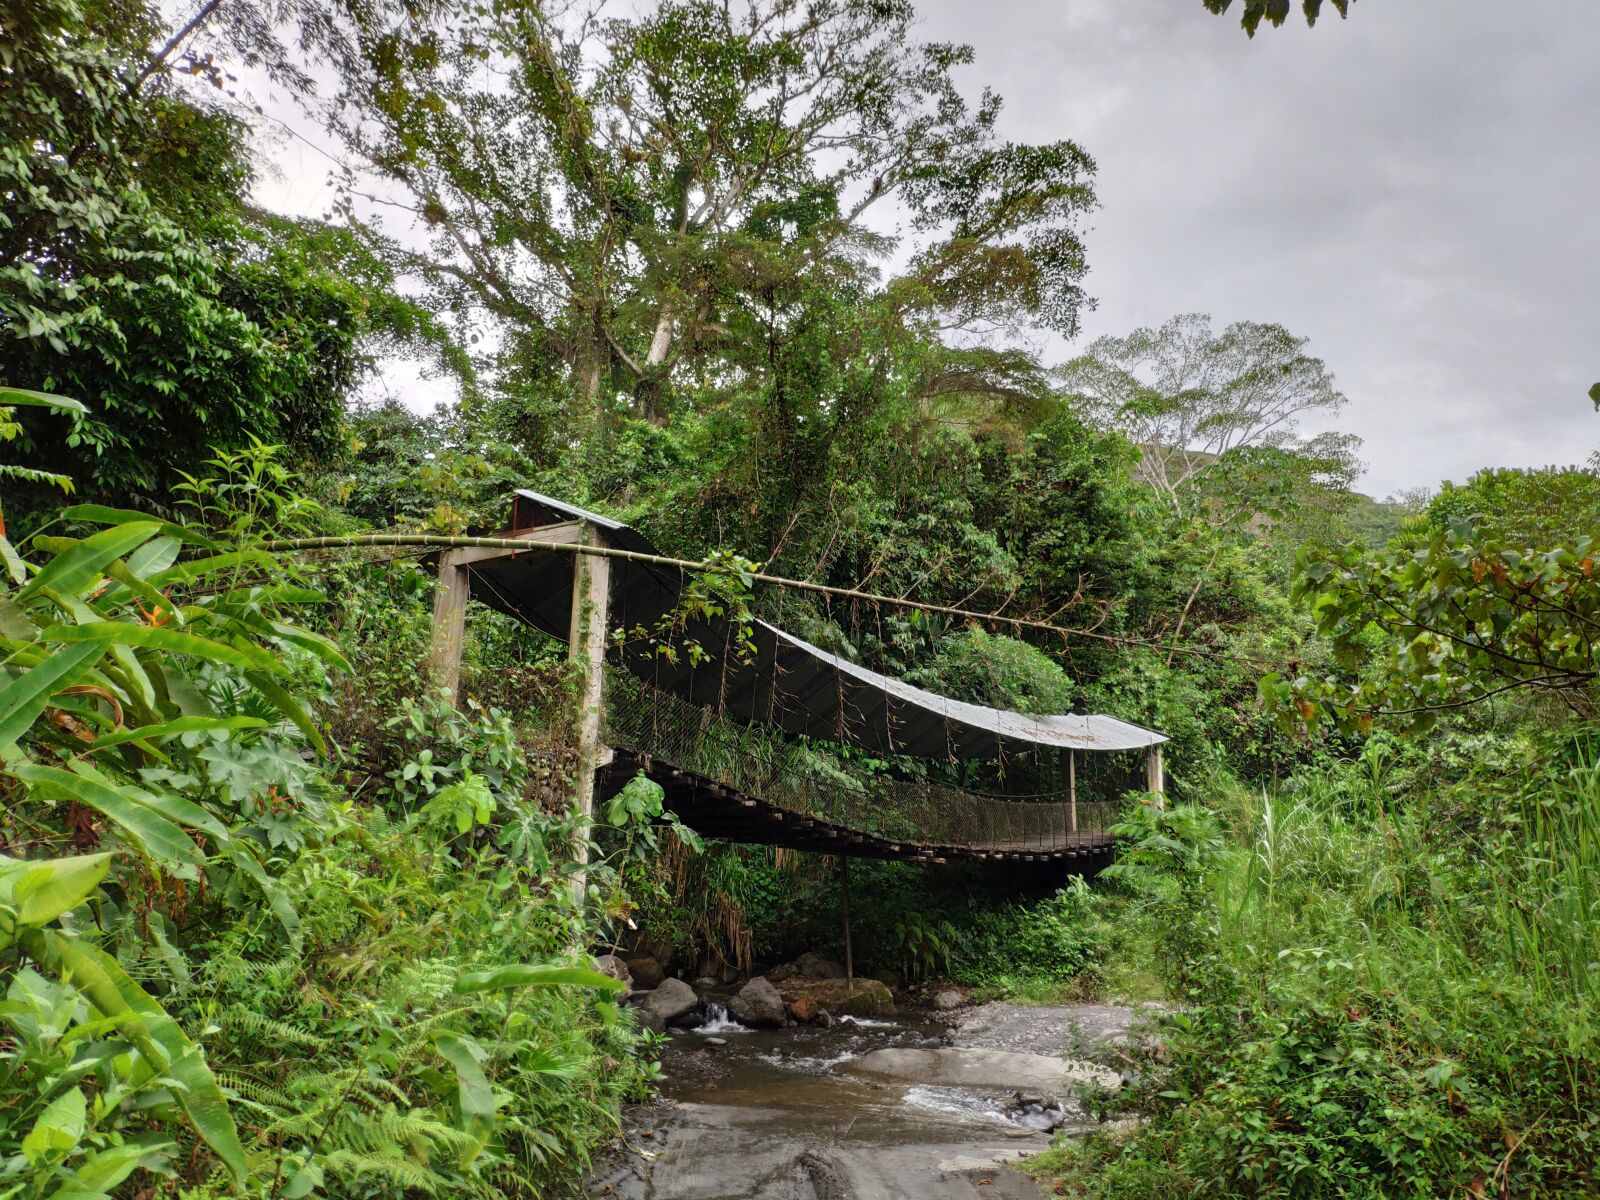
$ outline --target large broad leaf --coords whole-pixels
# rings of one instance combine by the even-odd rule
[[[0,904],[12,912],[0,912],[0,949],[9,948],[23,929],[41,927],[83,903],[95,892],[106,873],[110,858],[110,853],[44,860],[16,860],[0,856]]]
[[[18,593],[19,599],[26,599],[48,589],[67,595],[78,595],[98,581],[109,564],[131,552],[159,532],[161,523],[153,521],[135,521],[109,528],[73,544],[50,560]]]
[[[62,517],[66,519],[106,525],[118,525],[138,521],[156,521],[165,535],[186,542],[208,548],[214,548],[217,544],[213,539],[199,531],[140,512],[94,504],[78,504],[63,510]]]
[[[435,1038],[435,1046],[441,1056],[454,1068],[458,1087],[458,1103],[463,1131],[475,1139],[477,1145],[464,1150],[458,1165],[466,1167],[476,1158],[493,1134],[497,1106],[492,1088],[480,1064],[480,1051],[475,1042],[452,1034],[444,1033]]]
[[[135,1044],[156,1074],[167,1076],[180,1085],[172,1090],[193,1128],[239,1182],[250,1175],[245,1154],[223,1094],[201,1054],[175,1021],[127,975],[117,961],[92,945],[53,931],[29,936],[28,947],[33,956],[66,976],[102,1015],[118,1020],[122,1035]]]
[[[0,751],[18,741],[42,714],[51,696],[81,680],[106,651],[104,644],[82,644],[57,652],[11,681],[0,694]]]
[[[5,772],[32,786],[54,792],[92,808],[120,826],[151,861],[192,878],[204,863],[204,855],[178,824],[146,806],[140,793],[104,779],[86,776],[80,763],[74,771],[27,762],[9,765]]]
[[[190,582],[216,572],[247,566],[271,568],[276,561],[271,555],[261,551],[232,551],[210,557],[181,563],[149,577],[148,582],[158,588]]]
[[[161,723],[121,731],[98,738],[88,747],[88,754],[132,742],[157,741],[189,732],[228,732],[269,728],[269,723],[259,718],[244,716],[221,717],[185,716]]]
[[[11,407],[45,407],[85,415],[89,410],[78,400],[49,393],[0,385],[0,405]]]
[[[54,625],[42,632],[41,639],[76,644],[94,642],[157,649],[204,659],[239,668],[278,672],[285,669],[272,655],[257,647],[236,646],[162,627],[117,621],[101,621],[80,625]]]
[[[525,987],[590,987],[614,992],[624,990],[625,985],[621,981],[589,968],[557,965],[509,964],[491,970],[467,973],[458,977],[453,990],[457,993],[469,993]]]
[[[30,1164],[37,1167],[51,1159],[62,1157],[79,1143],[84,1135],[87,1115],[86,1100],[82,1091],[75,1087],[64,1092],[48,1105],[36,1120],[32,1129],[23,1140],[21,1147],[23,1154]]]

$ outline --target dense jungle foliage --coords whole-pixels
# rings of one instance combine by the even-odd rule
[[[684,972],[753,967],[837,942],[835,865],[803,854],[706,844],[662,818],[660,792],[632,785],[586,828],[571,815],[575,674],[562,646],[486,611],[473,612],[460,694],[443,696],[423,674],[434,578],[418,555],[273,555],[273,538],[384,529],[447,534],[500,528],[509,490],[526,486],[630,521],[672,555],[733,551],[786,576],[1034,621],[1056,632],[755,590],[748,603],[837,654],[959,698],[1034,712],[1103,710],[1168,732],[1172,808],[1129,800],[1121,862],[1094,884],[898,864],[859,864],[855,915],[861,968],[1025,998],[1134,994],[1177,1004],[1131,1092],[1142,1127],[1057,1148],[1038,1167],[1062,1193],[1094,1196],[1595,1195],[1599,747],[1595,743],[1597,466],[1485,473],[1400,502],[1358,496],[1354,439],[1297,430],[1335,421],[1344,399],[1300,332],[1188,314],[1045,361],[1040,332],[1078,333],[1096,165],[1082,146],[1006,142],[967,47],[918,43],[906,0],[670,0],[595,17],[552,5],[210,1],[179,17],[135,0],[0,0],[0,645],[0,1198],[558,1194],[618,1129],[620,1104],[650,1090],[652,1047],[589,956],[639,946]],[[253,200],[263,129],[230,73],[252,69],[295,98],[336,150],[338,196],[324,221],[286,219]],[[373,390],[383,362],[408,357],[458,399],[425,416]],[[894,767],[824,746],[830,768],[862,774]],[[1247,29],[1289,7],[1246,2]]]

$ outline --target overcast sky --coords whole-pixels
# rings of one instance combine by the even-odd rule
[[[1330,365],[1351,403],[1337,424],[1365,440],[1363,489],[1380,497],[1400,488],[1463,479],[1481,466],[1582,462],[1600,442],[1600,420],[1585,395],[1600,375],[1600,2],[1583,0],[1356,0],[1348,22],[1330,16],[1309,31],[1299,22],[1246,39],[1235,17],[1212,18],[1197,0],[919,0],[926,39],[970,42],[978,53],[963,82],[994,86],[1006,97],[1003,134],[1019,142],[1074,138],[1097,159],[1100,208],[1090,221],[1088,289],[1099,305],[1086,319],[1084,340],[1189,313],[1284,323]],[[315,212],[324,204],[327,162],[293,141],[275,147],[280,174],[260,187],[263,201],[279,209]],[[399,387],[414,400],[438,391],[402,370]]]
[[[1600,375],[1600,5],[1591,0],[1356,0],[1346,22],[1329,15],[1310,31],[1300,22],[1247,39],[1234,17],[1212,18],[1196,0],[919,0],[928,39],[967,41],[978,52],[970,81],[993,83],[1006,98],[1003,133],[1016,140],[1075,139],[1097,159],[1101,207],[1089,232],[1090,292],[1098,301],[1084,334],[1121,333],[1187,311],[1285,324],[1329,364],[1351,402],[1338,424],[1365,439],[1363,489],[1376,494],[1468,475],[1481,466],[1582,462],[1600,442],[1600,420],[1585,395]]]

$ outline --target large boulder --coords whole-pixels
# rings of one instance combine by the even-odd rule
[[[633,977],[626,964],[620,957],[614,954],[607,954],[596,957],[594,961],[596,970],[605,975],[623,983],[625,989],[631,990],[633,986]]]
[[[847,976],[844,967],[835,961],[813,952],[807,952],[797,959],[795,965],[799,974],[807,978],[816,979],[843,979]]]
[[[693,989],[681,980],[668,977],[652,990],[637,994],[633,1000],[641,1025],[658,1033],[664,1031],[667,1025],[693,1010],[700,1002]]]
[[[665,977],[665,970],[655,957],[646,955],[629,958],[626,962],[626,966],[638,988],[642,990],[654,989],[660,985]]]
[[[754,1027],[778,1028],[784,1025],[788,1016],[786,1003],[775,987],[765,978],[757,976],[744,985],[729,1001],[728,1008],[731,1015],[742,1024]]]
[[[892,992],[881,982],[874,979],[855,979],[838,1004],[838,1008],[843,1013],[861,1016],[889,1015],[895,1012]]]
[[[809,1024],[816,1020],[821,1009],[815,997],[809,994],[802,994],[788,1004],[789,1015],[798,1023]]]

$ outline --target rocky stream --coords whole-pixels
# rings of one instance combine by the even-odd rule
[[[1039,1186],[1012,1164],[1049,1146],[1051,1130],[1092,1128],[1078,1098],[1086,1089],[1119,1087],[1119,1074],[1110,1065],[1141,1014],[1131,1008],[1105,1005],[1023,1006],[1001,1002],[971,1004],[957,991],[921,996],[872,988],[871,1012],[844,1013],[843,980],[783,979],[777,987],[760,976],[736,990],[702,979],[692,985],[669,979],[632,999],[644,1023],[667,1029],[660,1055],[664,1078],[658,1099],[631,1111],[614,1154],[597,1166],[587,1183],[588,1195],[650,1200],[1039,1200]]]

